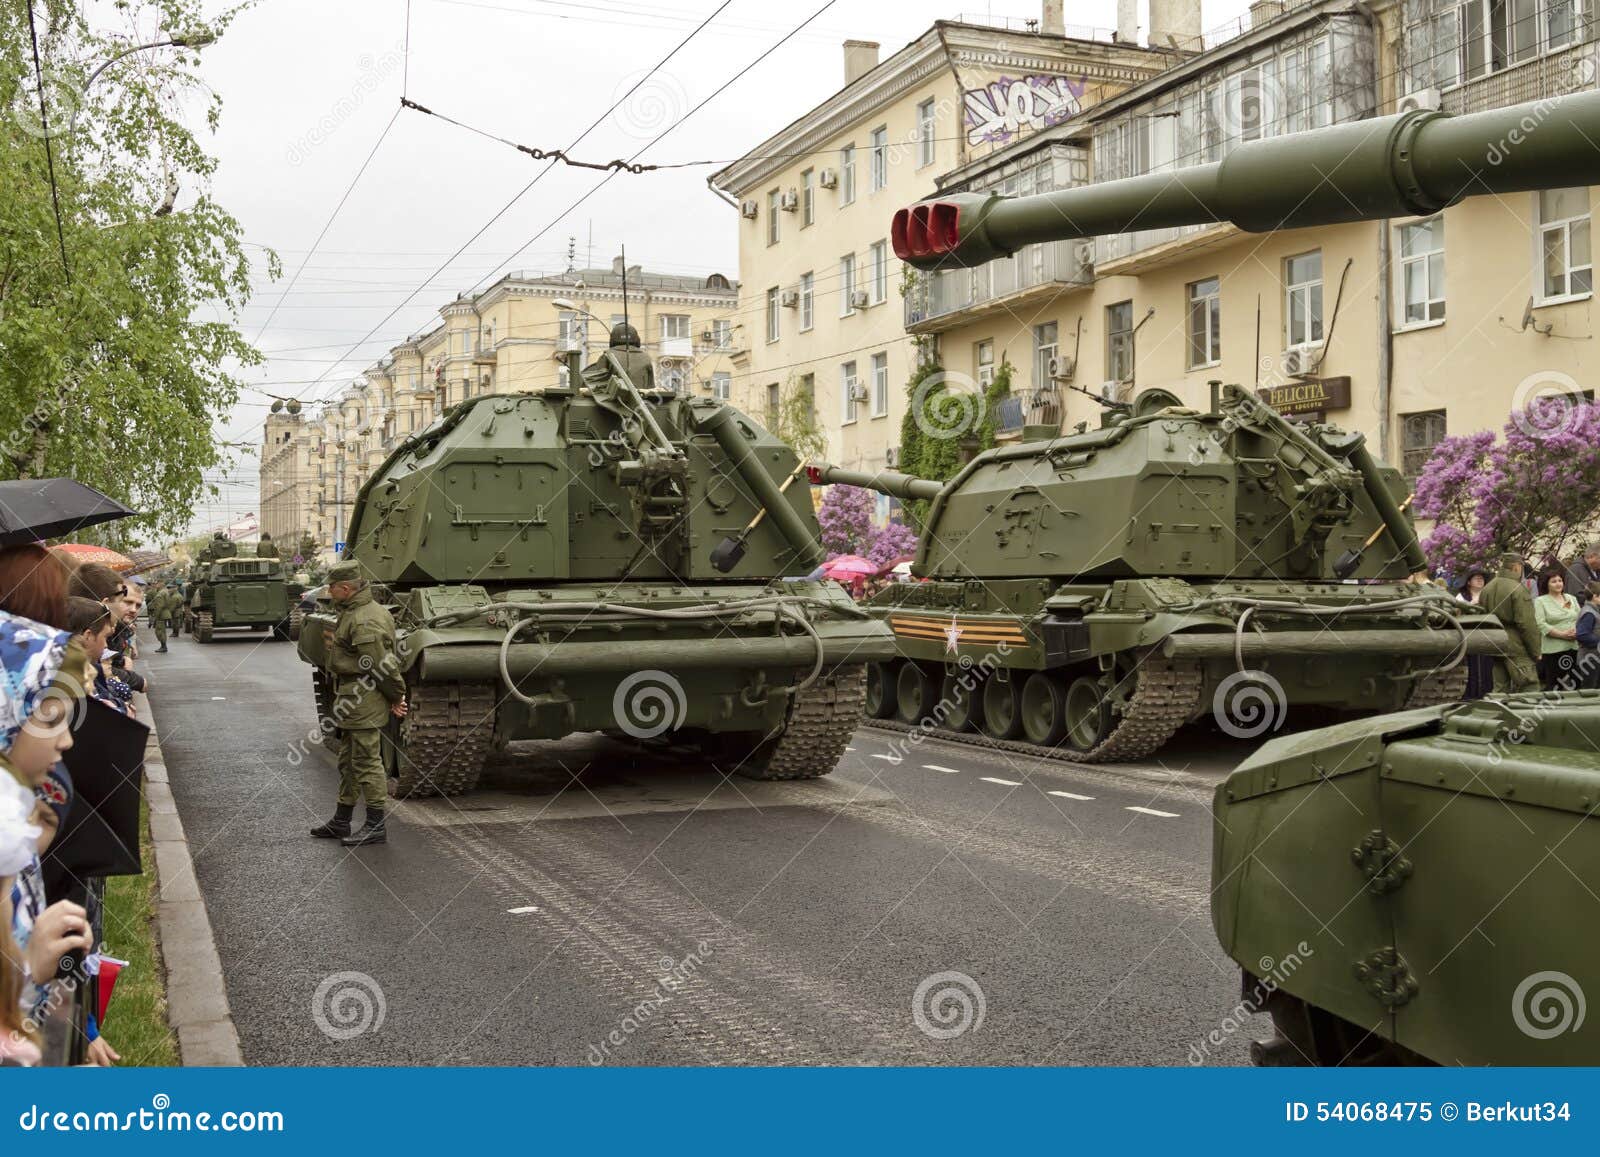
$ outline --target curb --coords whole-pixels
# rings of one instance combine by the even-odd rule
[[[245,1065],[232,1017],[213,931],[198,886],[186,836],[171,790],[154,714],[147,695],[135,696],[140,718],[151,727],[145,758],[146,795],[158,884],[156,914],[167,989],[168,1020],[178,1037],[180,1059],[183,1066],[236,1067]]]

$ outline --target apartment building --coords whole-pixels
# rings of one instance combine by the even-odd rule
[[[721,275],[691,276],[651,272],[617,258],[606,268],[571,268],[560,274],[513,273],[470,297],[462,296],[439,308],[439,323],[398,343],[324,406],[318,420],[270,416],[261,467],[262,506],[277,500],[285,514],[305,522],[328,549],[344,540],[355,495],[403,437],[422,429],[459,401],[486,394],[536,391],[567,382],[566,354],[579,350],[585,364],[607,346],[611,327],[627,316],[653,359],[657,384],[729,399],[741,336],[737,317],[738,285]],[[267,496],[292,493],[305,496],[303,506],[290,506],[292,499]],[[288,486],[290,460],[300,465]]]
[[[941,20],[885,61],[871,42],[844,43],[844,86],[710,179],[710,186],[738,209],[741,299],[739,310],[748,340],[734,361],[735,402],[774,425],[797,396],[814,415],[833,460],[857,468],[890,464],[905,404],[903,384],[912,370],[916,347],[903,322],[904,271],[889,245],[889,226],[894,210],[935,192],[940,174],[1042,133],[1189,56],[1199,33],[1163,48],[1143,48],[1080,29],[1067,34],[1060,2],[1045,4],[1039,21],[1013,28]]]

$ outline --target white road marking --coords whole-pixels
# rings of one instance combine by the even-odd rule
[[[222,696],[212,696],[210,701],[226,701],[226,697]]]
[[[1179,818],[1179,814],[1138,806],[1128,806],[1125,810],[1147,815],[1164,818]]]
[[[947,774],[960,774],[961,770],[939,765],[927,764],[922,765],[925,769]]]
[[[506,910],[508,914],[525,914],[539,912],[538,906],[523,906]]]
[[[1021,786],[1021,781],[1015,781],[993,777],[980,777],[981,781],[1006,786]]]
[[[873,753],[870,757],[879,759],[889,763],[897,765],[902,762],[901,757],[897,755],[891,754]]]
[[[1046,793],[1058,797],[1080,801],[1092,801],[1095,797],[1057,790],[1051,790]]]
[[[847,752],[853,752],[857,749],[852,746],[847,746],[844,750]]]

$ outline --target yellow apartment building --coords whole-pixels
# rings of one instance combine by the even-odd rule
[[[261,466],[262,507],[287,524],[303,525],[329,550],[344,540],[350,509],[362,484],[405,436],[422,429],[456,403],[478,395],[540,390],[566,382],[565,354],[580,350],[585,363],[607,345],[611,327],[627,316],[652,358],[657,384],[727,399],[731,395],[735,358],[743,338],[737,315],[738,285],[721,275],[687,276],[649,272],[637,265],[625,269],[619,256],[608,268],[571,268],[559,275],[513,273],[471,297],[460,297],[440,307],[438,324],[399,343],[327,403],[318,419],[270,415]]]
[[[841,207],[815,242],[781,198],[803,175],[759,158],[820,141],[862,144],[872,123],[904,124],[903,110],[965,90],[940,72],[907,84],[899,116],[873,111],[836,123],[845,98],[910,66],[921,39],[718,176],[756,217],[740,221],[741,274],[748,308],[765,286],[780,286],[775,341],[753,343],[746,373],[753,403],[795,371],[812,375],[818,412],[829,424],[830,450],[847,465],[872,467],[892,461],[911,347],[893,328],[923,340],[946,370],[982,384],[1009,359],[1017,398],[999,423],[1015,431],[1025,419],[1097,424],[1099,402],[1160,385],[1201,407],[1212,379],[1254,385],[1279,402],[1365,432],[1382,455],[1415,475],[1440,437],[1503,426],[1511,410],[1552,391],[1594,396],[1591,188],[1473,199],[1432,217],[1250,235],[1226,225],[1175,228],[1033,245],[982,267],[903,276],[898,311],[817,306],[812,332],[782,294],[806,280],[795,268],[815,254],[819,287],[826,256],[842,248],[864,253],[896,207],[939,191],[1041,192],[1219,160],[1238,143],[1413,108],[1468,113],[1594,87],[1600,33],[1581,0],[1267,0],[1233,27],[1177,42],[1204,45],[1200,53],[1163,53],[1159,71],[1103,88],[1071,116],[1006,140],[937,152],[931,171],[891,169],[891,196],[872,201],[859,224]],[[1118,63],[1132,68],[1131,30],[1125,13]],[[879,349],[887,353],[887,387],[873,379]],[[866,402],[851,403],[848,383],[867,380]],[[1093,51],[1059,41],[1062,51]],[[779,195],[775,217],[765,197]]]
[[[935,192],[940,175],[1077,117],[1084,109],[1154,76],[1189,53],[1137,47],[1066,30],[1058,3],[1048,4],[1032,30],[941,21],[884,61],[871,42],[847,41],[844,46],[844,85],[807,114],[768,137],[737,162],[713,175],[709,184],[739,212],[740,314],[747,340],[734,364],[735,402],[775,425],[779,410],[796,397],[809,398],[832,460],[855,468],[889,465],[905,404],[903,387],[916,355],[904,323],[902,267],[889,245],[889,225],[894,210]]]

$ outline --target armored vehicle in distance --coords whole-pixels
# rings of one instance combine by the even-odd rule
[[[514,739],[555,739],[576,731],[599,731],[634,739],[698,743],[725,773],[757,778],[811,778],[831,772],[861,717],[865,663],[893,655],[890,632],[833,582],[785,578],[810,573],[823,558],[815,514],[796,453],[740,411],[720,401],[655,388],[654,369],[630,326],[618,325],[600,359],[585,367],[568,360],[568,387],[467,399],[398,445],[355,498],[347,550],[384,589],[395,620],[411,710],[393,729],[399,794],[461,793],[475,785],[487,755]],[[325,729],[337,726],[338,709],[323,650],[333,608],[311,614],[300,640]]]
[[[210,643],[218,630],[269,630],[274,638],[286,640],[297,636],[302,612],[291,604],[282,562],[275,557],[241,557],[231,542],[224,550],[208,544],[191,569],[188,582],[188,597],[184,612],[185,626],[196,642]]]

